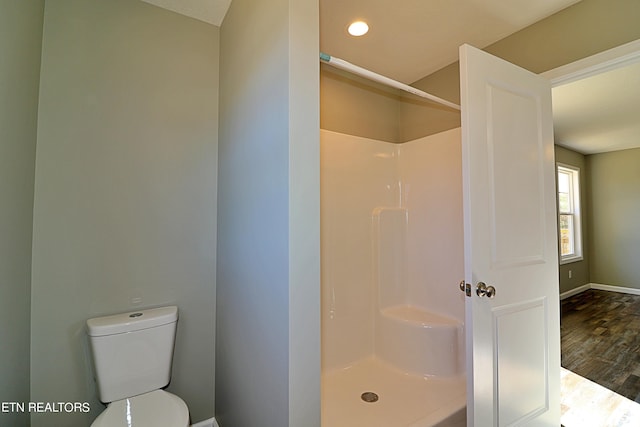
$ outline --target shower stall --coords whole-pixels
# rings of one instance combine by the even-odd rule
[[[384,426],[413,427],[465,425],[464,297],[457,285],[464,276],[461,152],[461,137],[459,128],[400,144],[396,144],[325,130],[321,131],[322,378],[322,427]]]

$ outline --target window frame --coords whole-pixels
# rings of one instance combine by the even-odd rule
[[[580,198],[581,186],[581,171],[579,167],[572,165],[561,163],[556,163],[556,186],[557,208],[558,232],[558,247],[559,261],[560,265],[581,261],[583,260],[582,233],[581,196]],[[562,255],[560,220],[561,215],[573,215],[573,253],[566,255]],[[568,173],[570,176],[570,193],[572,209],[567,212],[561,212],[560,207],[560,195],[558,178],[559,172]]]

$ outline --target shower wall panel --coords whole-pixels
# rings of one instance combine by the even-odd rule
[[[373,267],[371,242],[372,238],[372,211],[379,206],[394,206],[398,199],[398,177],[395,166],[396,148],[394,144],[323,130],[321,134],[321,240],[322,322],[322,361],[323,369],[342,367],[373,353]]]
[[[345,367],[375,353],[375,312],[387,305],[408,305],[463,322],[464,316],[464,300],[457,286],[463,275],[463,237],[460,128],[401,144],[395,144],[323,130],[321,134],[321,212],[322,364],[323,370]],[[399,246],[397,253],[389,254],[390,249]],[[379,281],[381,271],[386,279]],[[397,271],[401,267],[407,271]]]
[[[454,318],[464,322],[464,304],[463,295],[459,290],[458,285],[464,274],[462,194],[461,133],[460,127],[448,131],[411,141],[400,146],[399,165],[403,190],[402,202],[409,214],[407,237],[407,269],[408,293],[406,302],[430,312]]]

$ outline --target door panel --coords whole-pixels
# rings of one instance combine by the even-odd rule
[[[555,202],[555,167],[553,149],[550,83],[543,78],[465,44],[460,50],[463,151],[465,243],[465,280],[472,285],[471,295],[466,298],[466,310],[468,393],[468,423],[477,427],[526,425],[537,426],[559,426],[559,404],[560,356],[558,266]],[[495,297],[479,296],[475,290],[479,281],[495,288]]]
[[[501,421],[500,425],[521,425],[526,419],[535,418],[549,409],[548,382],[548,337],[545,330],[538,325],[545,325],[548,305],[546,299],[538,299],[492,309],[494,324],[494,336],[499,338],[494,344],[494,353],[499,361],[494,368],[494,381],[497,385],[498,417]],[[529,345],[511,345],[510,343],[521,341],[524,336]]]
[[[543,261],[544,215],[543,181],[529,178],[540,176],[543,164],[543,148],[539,136],[542,124],[539,101],[535,94],[517,92],[512,89],[505,89],[489,81],[487,88],[487,103],[486,110],[489,114],[487,121],[487,145],[490,176],[491,242],[492,265],[508,267],[524,263]],[[536,229],[517,238],[520,233],[522,222]],[[514,116],[520,119],[517,124],[500,118]],[[526,198],[518,199],[514,196],[520,193],[527,194]],[[514,159],[528,159],[523,162],[515,162]],[[529,116],[530,120],[525,120],[521,118]]]

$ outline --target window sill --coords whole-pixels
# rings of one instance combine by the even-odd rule
[[[583,260],[583,256],[574,256],[570,257],[561,258],[558,264],[562,265],[571,263],[578,262]]]

